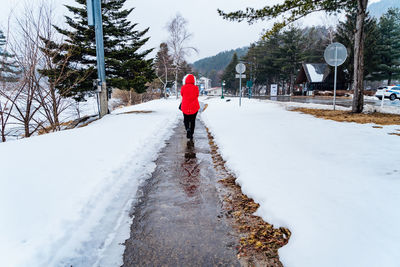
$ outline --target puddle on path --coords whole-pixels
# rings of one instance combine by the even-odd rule
[[[198,119],[193,144],[187,141],[182,123],[175,130],[173,135],[161,153],[156,161],[157,167],[152,176],[141,189],[142,194],[134,211],[134,219],[131,228],[131,236],[126,242],[126,249],[124,253],[124,266],[240,266],[236,257],[238,244],[237,236],[225,218],[222,204],[217,191],[217,177],[213,165],[206,131],[204,126]]]

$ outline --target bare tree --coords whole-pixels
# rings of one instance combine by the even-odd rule
[[[16,18],[16,27],[14,31],[12,44],[10,47],[11,51],[18,56],[16,58],[17,64],[22,73],[18,82],[8,89],[7,93],[3,91],[1,95],[7,104],[14,109],[6,113],[2,112],[0,116],[6,116],[3,121],[11,116],[23,130],[24,136],[28,137],[40,130],[47,132],[61,130],[60,114],[66,110],[72,103],[66,100],[62,95],[58,93],[57,86],[72,75],[76,77],[75,72],[66,67],[73,52],[65,48],[66,53],[63,54],[62,59],[59,58],[60,51],[53,48],[60,47],[55,44],[63,40],[57,40],[56,32],[53,27],[54,23],[53,9],[51,3],[43,1],[36,9],[26,6],[23,15]],[[76,82],[76,84],[87,78],[87,75],[81,75]],[[53,73],[50,78],[46,73]]]
[[[167,42],[169,49],[171,50],[174,67],[176,96],[178,99],[178,91],[177,87],[178,75],[179,70],[182,64],[185,60],[185,57],[189,55],[192,51],[197,52],[199,51],[194,47],[186,45],[190,40],[192,38],[192,34],[188,32],[187,27],[188,21],[178,14],[167,24],[167,29],[169,33],[169,38]]]
[[[10,133],[10,129],[8,129],[9,123],[9,119],[13,110],[15,101],[11,101],[10,99],[15,100],[13,99],[8,97],[10,91],[7,87],[7,84],[3,83],[2,84],[0,88],[0,130],[1,140],[2,142],[6,142],[7,137]]]
[[[11,48],[12,52],[17,55],[17,61],[18,67],[23,71],[20,79],[13,89],[13,93],[8,96],[8,100],[13,101],[15,112],[10,115],[21,124],[23,128],[24,136],[29,137],[34,133],[45,123],[39,119],[37,115],[41,105],[36,101],[37,93],[40,88],[40,81],[42,80],[43,76],[37,72],[40,61],[40,48],[38,45],[40,41],[39,32],[41,20],[37,20],[32,10],[26,7],[22,18],[17,20],[17,29],[13,37],[14,39]],[[40,17],[42,10],[39,10],[38,16]]]
[[[67,51],[60,60],[59,56],[61,51],[56,43],[63,43],[62,39],[58,40],[58,37],[54,27],[54,16],[51,4],[42,4],[39,18],[41,27],[39,29],[40,43],[36,45],[40,47],[41,54],[40,56],[41,60],[40,65],[41,69],[39,72],[43,74],[51,73],[51,78],[47,77],[40,82],[40,89],[37,93],[37,100],[41,106],[40,112],[46,119],[49,126],[43,129],[47,132],[50,131],[57,131],[61,129],[59,115],[66,110],[72,103],[68,101],[58,92],[57,87],[67,79],[68,79],[72,76],[77,77],[75,83],[77,84],[88,78],[90,72],[88,71],[83,72],[83,75],[75,75],[78,68],[68,68],[68,64],[71,64],[69,59],[71,58],[74,48],[65,44],[66,48],[62,51]],[[79,106],[77,104],[78,112],[77,111],[78,117],[80,117]],[[68,94],[69,90],[64,90],[63,93]]]
[[[3,78],[0,88],[0,133],[2,142],[6,142],[6,139],[9,133],[7,127],[10,116],[14,106],[13,101],[10,101],[8,97],[7,97],[10,90],[8,88],[9,83]],[[2,49],[2,57],[0,61],[3,66],[0,69],[0,77],[4,77],[2,72],[5,68],[4,64],[6,63],[7,59],[7,55],[9,40],[7,37],[5,43]],[[9,36],[10,30],[10,17],[9,15],[7,26],[6,36]]]

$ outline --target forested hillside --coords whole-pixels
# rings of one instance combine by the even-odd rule
[[[217,71],[222,70],[228,65],[231,60],[234,53],[238,53],[237,54],[239,58],[247,53],[248,47],[242,47],[244,48],[240,48],[233,50],[221,52],[214,56],[205,58],[197,61],[193,63],[193,67],[198,71],[201,73],[206,73],[212,71],[210,70],[215,70]]]
[[[234,53],[236,53],[239,58],[245,55],[248,51],[248,47],[244,47],[233,50],[221,52],[214,56],[205,58],[197,61],[193,63],[193,68],[199,73],[211,79],[212,79],[212,85],[215,86],[219,85],[220,81],[220,75],[232,59]]]

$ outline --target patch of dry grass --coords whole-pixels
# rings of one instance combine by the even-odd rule
[[[38,130],[38,135],[41,135],[46,134],[52,132],[53,132],[57,129],[54,128],[54,126],[46,126],[48,127],[44,127]],[[67,121],[69,122],[64,122],[59,124],[58,127],[65,128],[71,127],[72,124],[73,126],[74,121]]]
[[[218,151],[218,147],[214,141],[215,140],[207,128],[208,137],[211,150],[211,154],[215,170],[220,178],[219,183],[223,185],[224,189],[223,206],[226,211],[227,216],[234,228],[238,231],[240,238],[240,245],[238,249],[238,256],[242,266],[262,266],[279,267],[283,266],[279,260],[278,249],[287,244],[291,235],[290,229],[282,228],[276,229],[270,224],[266,222],[260,217],[253,214],[259,208],[259,204],[254,202],[254,200],[243,194],[240,186],[236,183],[236,179],[232,173],[225,167],[225,162]]]
[[[153,111],[145,110],[139,110],[135,111],[131,111],[120,113],[118,114],[144,114],[153,113]]]
[[[296,108],[291,110],[294,111],[312,115],[316,117],[341,122],[353,122],[362,124],[371,123],[382,125],[400,125],[400,115],[393,114],[375,113],[354,113],[347,111],[342,111],[338,110],[334,111],[332,110],[318,109],[300,108]],[[380,128],[378,126],[373,128]]]

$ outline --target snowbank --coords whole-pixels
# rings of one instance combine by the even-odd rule
[[[290,102],[280,102],[269,100],[262,100],[267,103],[271,103],[282,106],[288,110],[292,110],[296,108],[301,108],[316,109],[320,109],[333,110],[333,105],[321,104],[310,103]],[[337,105],[336,106],[336,110],[349,111],[352,109],[350,108]]]
[[[129,237],[129,226],[131,220],[128,215],[138,187],[141,181],[149,177],[155,167],[153,162],[156,158],[159,150],[164,146],[164,142],[170,135],[179,115],[178,108],[179,100],[157,100],[143,104],[119,110],[86,127],[49,134],[0,144],[0,249],[1,253],[0,266],[121,266],[124,247],[119,244]],[[134,110],[148,110],[154,113],[140,114],[117,114]]]
[[[380,100],[377,107],[377,105],[365,104],[364,106],[363,113],[370,113],[377,112],[389,114],[400,114],[400,100],[391,101],[385,99],[383,108],[380,105]],[[296,108],[300,108],[319,109],[333,110],[333,105],[319,104],[310,103],[290,102],[280,102],[269,100],[262,100],[268,103],[273,103],[284,107],[289,110]],[[344,107],[336,104],[336,110],[351,111],[351,107]]]
[[[352,123],[343,123],[314,118],[313,116],[288,111],[279,104],[246,99],[242,99],[242,107],[238,107],[238,98],[228,102],[218,99],[210,99],[207,111],[201,116],[212,133],[229,168],[235,172],[244,192],[261,205],[256,214],[277,227],[282,226],[288,227],[293,233],[288,245],[280,249],[280,256],[284,266],[290,267],[384,266],[398,266],[400,261],[400,214],[397,209],[400,202],[400,167],[398,162],[400,147],[400,137],[388,135],[400,126],[386,126],[382,129],[373,129],[371,124],[364,125]]]
[[[396,102],[400,100],[395,100],[393,104],[392,103],[386,104],[386,99],[383,107],[379,106],[369,105],[365,105],[364,108],[363,112],[369,112],[369,113],[373,112],[377,112],[391,114],[399,114],[400,116],[400,107],[398,102]],[[397,103],[397,107],[396,105]]]

